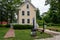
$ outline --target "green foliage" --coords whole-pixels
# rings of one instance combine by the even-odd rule
[[[16,29],[32,29],[33,27],[33,25],[21,25],[17,24],[19,25],[13,25],[13,28]],[[8,24],[6,25],[0,24],[0,27],[3,27],[10,28],[10,25]]]
[[[37,9],[36,12],[36,19],[41,20],[42,19],[40,15],[39,9]]]
[[[49,11],[44,13],[43,18],[43,20],[47,23],[51,23],[51,15],[53,14],[50,14],[50,9]]]
[[[47,26],[60,26],[60,24],[48,23]]]
[[[10,28],[10,25],[8,24],[6,25],[0,24],[0,27],[5,27]]]
[[[43,25],[43,20],[37,20],[38,25],[41,26]]]
[[[60,24],[48,23],[44,23],[48,26],[60,26]],[[43,26],[43,20],[37,20],[37,22],[39,26]]]
[[[13,25],[14,29],[32,29],[34,27],[31,25]]]
[[[17,11],[17,7],[19,6],[20,6],[21,2],[21,0],[0,0],[0,21],[8,21],[6,22],[10,21],[11,24],[15,19],[15,14]],[[18,5],[18,6],[17,6],[17,5]]]
[[[50,8],[45,17],[44,18],[47,23],[51,23],[60,24],[60,2],[59,4],[60,1],[58,0],[48,0],[46,1],[49,5],[50,3]]]

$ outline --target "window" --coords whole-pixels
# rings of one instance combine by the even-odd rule
[[[30,23],[30,19],[27,19],[27,23]]]
[[[25,19],[22,19],[22,23],[25,23]]]
[[[28,10],[29,6],[27,3],[27,8]]]
[[[27,11],[27,15],[29,16],[30,15],[30,11]]]
[[[24,15],[24,11],[22,11],[22,15]]]

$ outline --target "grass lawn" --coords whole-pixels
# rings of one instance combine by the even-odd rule
[[[60,26],[48,26],[47,29],[55,31],[60,32]]]
[[[47,29],[55,31],[60,32],[60,26],[47,26],[46,29]],[[39,27],[42,28],[42,26]]]
[[[5,34],[8,30],[10,28],[1,28],[0,26],[0,40],[5,40],[3,38]]]
[[[33,36],[32,38],[31,36],[30,32],[31,34],[31,30],[25,29],[27,30],[15,30],[15,38],[13,38],[3,39],[3,38],[5,34],[8,30],[10,28],[0,28],[0,40],[34,40]],[[52,37],[51,36],[51,35],[45,33],[41,34],[41,32],[37,32],[37,35],[39,39],[42,38]]]

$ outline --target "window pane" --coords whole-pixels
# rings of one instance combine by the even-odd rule
[[[27,8],[28,10],[29,6],[27,3]]]
[[[30,14],[30,12],[28,10],[27,13],[28,17]]]
[[[22,15],[24,15],[24,11],[22,11]]]
[[[25,21],[26,20],[22,19],[22,23],[25,23]]]
[[[30,19],[27,19],[27,23],[30,23]]]

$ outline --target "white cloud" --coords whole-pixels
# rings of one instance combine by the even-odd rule
[[[50,5],[45,6],[45,0],[31,0],[32,4],[37,8],[39,8],[41,14],[48,11],[50,7]]]

